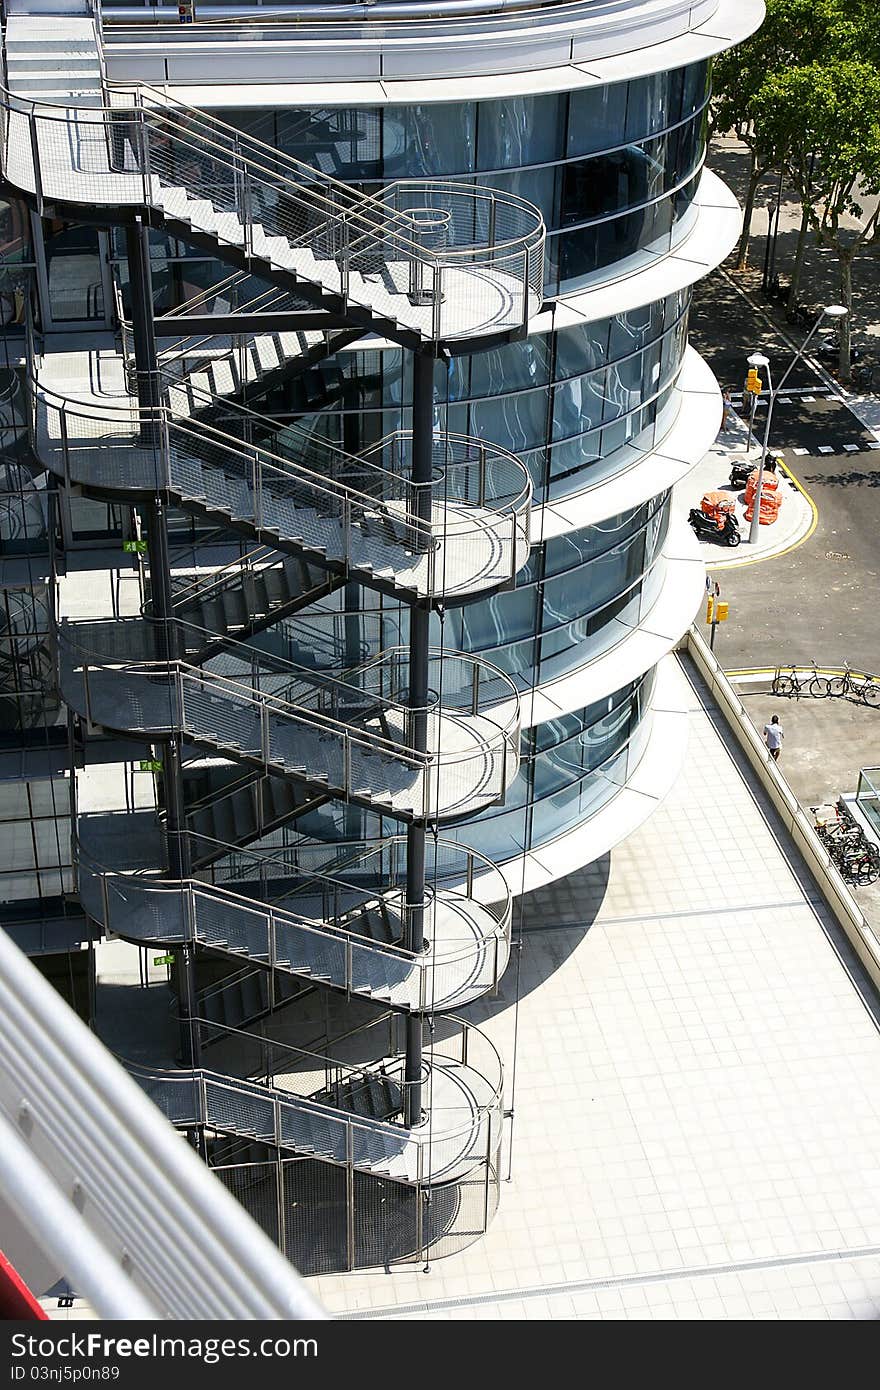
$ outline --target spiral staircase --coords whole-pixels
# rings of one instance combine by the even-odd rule
[[[487,663],[427,645],[430,611],[477,601],[512,584],[529,557],[530,480],[521,462],[490,442],[434,432],[432,378],[437,355],[471,352],[522,336],[542,297],[544,228],[537,210],[505,192],[426,180],[395,183],[368,197],[199,111],[145,88],[104,91],[101,102],[62,106],[2,93],[2,175],[40,213],[126,226],[132,315],[99,390],[89,366],[31,346],[28,368],[31,449],[62,486],[142,510],[149,549],[149,594],[141,615],[116,621],[62,621],[57,634],[62,698],[87,729],[154,745],[161,768],[161,808],[79,817],[76,844],[81,901],[92,920],[129,941],[175,951],[184,1068],[135,1070],[142,1085],[178,1127],[253,1142],[428,1192],[495,1163],[502,1116],[501,1067],[474,1061],[491,1047],[474,1028],[447,1021],[457,1044],[422,1050],[423,1025],[496,989],[510,955],[511,900],[503,875],[479,854],[442,840],[442,823],[502,800],[518,768],[519,710],[515,687]],[[262,388],[299,374],[367,331],[413,352],[413,422],[357,456],[244,406]],[[381,1006],[394,1019],[400,1046],[367,1062],[345,1063],[277,1047],[238,1074],[209,1067],[202,1054],[217,1038],[247,1041],[254,1022],[318,989]],[[347,582],[380,591],[410,606],[410,644],[372,658],[326,650],[293,663],[260,637]],[[146,227],[162,229],[228,264],[230,278],[176,314],[216,315],[220,331],[187,333],[157,352],[165,327],[153,314]],[[399,822],[401,832],[380,841],[334,846],[276,842],[300,814],[332,798]],[[166,511],[173,506],[251,546],[230,565],[182,581],[171,575]],[[224,960],[226,975],[198,991],[195,960]],[[294,328],[301,308],[326,315],[328,328]]]

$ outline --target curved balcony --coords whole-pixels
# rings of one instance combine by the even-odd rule
[[[100,496],[166,494],[173,504],[223,521],[264,543],[408,600],[430,598],[460,604],[512,583],[529,556],[531,484],[523,464],[505,449],[462,435],[438,436],[433,442],[432,481],[414,485],[407,474],[410,433],[392,433],[361,458],[320,443],[303,430],[286,430],[285,443],[293,457],[227,435],[206,423],[177,419],[167,408],[141,415],[134,407],[111,408],[105,399],[75,402],[32,380],[31,444],[39,460],[53,473]]]
[[[165,92],[142,86],[113,92],[111,107],[49,106],[0,91],[4,122],[0,167],[5,178],[42,208],[45,199],[72,209],[106,207],[119,222],[143,208],[152,224],[205,247],[225,261],[308,295],[320,307],[340,307],[349,319],[413,347],[506,338],[523,331],[543,297],[544,223],[538,210],[515,194],[423,180],[394,184],[376,196],[366,195],[194,107],[170,101]]]
[[[420,1187],[457,1182],[478,1167],[493,1162],[501,1138],[503,1068],[496,1048],[480,1030],[455,1017],[443,1021],[449,1038],[434,1043],[430,1060],[424,1063],[419,1083],[432,1098],[432,1118],[408,1129],[394,1119],[369,1118],[357,1110],[369,1097],[392,1116],[400,1111],[405,1086],[403,1057],[395,1053],[367,1066],[354,1066],[238,1032],[234,1038],[251,1051],[244,1064],[251,1076],[242,1078],[203,1069],[163,1070],[126,1063],[128,1070],[168,1118],[180,1128],[203,1127],[268,1143],[288,1151]]]
[[[159,827],[143,825],[144,817],[84,818],[80,824],[77,851],[81,900],[89,916],[117,935],[140,944],[191,943],[407,1012],[437,1013],[462,1007],[496,987],[509,961],[512,901],[504,876],[481,854],[442,840],[430,849],[426,904],[419,912],[424,944],[419,952],[403,947],[412,909],[407,905],[405,836],[345,846],[342,851],[320,844],[252,851],[189,833],[184,838],[192,860],[205,853],[217,857],[195,877],[181,881],[158,879],[164,851]]]
[[[519,754],[519,700],[512,682],[487,663],[452,652],[433,652],[429,658],[430,704],[417,710],[408,704],[408,652],[393,648],[340,680],[228,641],[228,650],[201,668],[186,660],[186,640],[203,641],[203,631],[175,621],[165,624],[138,617],[108,622],[62,622],[58,633],[60,686],[65,702],[92,725],[152,742],[177,735],[197,745],[403,820],[441,820],[470,813],[503,798],[517,771]],[[498,698],[499,680],[510,696],[496,714],[480,712],[481,690],[488,686]],[[423,721],[427,752],[414,750],[414,725]]]

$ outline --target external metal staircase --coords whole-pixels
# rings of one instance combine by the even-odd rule
[[[523,465],[507,451],[464,436],[437,437],[431,444],[431,481],[411,482],[412,432],[398,431],[387,437],[365,457],[353,457],[290,426],[286,432],[293,459],[205,424],[176,419],[166,407],[151,413],[68,400],[47,386],[40,370],[31,382],[32,446],[42,464],[69,484],[103,497],[128,493],[133,500],[162,494],[174,505],[315,565],[411,602],[424,598],[462,602],[511,584],[529,555],[530,482]]]
[[[57,629],[61,690],[87,728],[138,738],[159,751],[165,811],[79,818],[76,835],[80,898],[90,918],[129,941],[175,948],[187,1066],[178,1072],[139,1069],[139,1079],[174,1124],[232,1136],[424,1189],[495,1168],[501,1121],[501,1067],[487,1039],[449,1014],[497,987],[510,953],[511,899],[502,874],[481,855],[438,837],[440,824],[502,800],[518,766],[519,710],[515,686],[487,663],[427,645],[430,611],[476,601],[513,584],[529,557],[531,486],[524,464],[495,444],[433,428],[433,364],[438,354],[469,353],[523,336],[542,299],[544,228],[539,211],[514,195],[464,184],[412,179],[367,195],[157,90],[104,88],[101,101],[60,104],[0,91],[0,172],[39,214],[126,226],[132,313],[123,329],[117,396],[69,387],[32,345],[27,374],[31,449],[64,487],[138,507],[146,517],[151,590],[142,616],[108,623],[64,621]],[[244,408],[240,401],[368,331],[413,352],[413,422],[358,456]],[[289,1051],[243,1076],[208,1071],[200,1061],[199,1030],[254,1041],[238,1028],[317,987],[379,1004],[403,1024],[406,1044],[396,1053],[349,1069]],[[349,581],[409,605],[410,645],[365,662],[303,665],[282,659],[258,636]],[[200,327],[157,353],[145,227],[181,238],[234,268],[229,280],[184,307]],[[258,544],[227,568],[172,583],[165,512],[169,506]],[[343,847],[271,841],[299,815],[332,797],[394,819],[406,833]],[[197,994],[193,965],[198,950],[240,968]],[[226,293],[244,313],[247,341],[225,317],[223,333],[201,332]],[[422,1061],[422,1020],[439,1013],[456,1046],[436,1038]],[[208,756],[198,790],[186,781],[184,748]],[[303,303],[327,316],[316,329],[291,327]],[[247,297],[250,276],[270,285]]]
[[[212,1131],[418,1187],[455,1183],[495,1153],[500,1135],[502,1070],[498,1054],[482,1033],[458,1019],[450,1019],[446,1039],[437,1046],[429,1068],[437,1122],[412,1129],[394,1121],[406,1082],[400,1057],[388,1057],[368,1068],[328,1062],[321,1055],[266,1042],[253,1080],[201,1068],[167,1072],[134,1066],[132,1072],[174,1125]]]
[[[5,178],[42,211],[51,206],[59,216],[85,211],[117,221],[138,215],[151,225],[207,250],[226,262],[300,294],[312,304],[418,351],[429,345],[508,339],[523,332],[542,301],[544,225],[536,208],[511,194],[436,180],[408,180],[387,185],[377,195],[366,195],[193,107],[170,101],[165,93],[142,85],[133,90],[111,90],[105,107],[70,106],[57,108],[8,93],[3,97],[2,161]]]
[[[155,317],[159,366],[165,378],[193,391],[186,414],[194,414],[207,405],[206,397],[252,402],[291,378],[299,376],[363,336],[359,328],[278,328],[272,325],[286,315],[294,318],[305,307],[299,296],[273,286],[256,290],[254,276],[240,272],[192,297],[172,313]],[[132,327],[125,314],[118,285],[116,299],[122,352],[128,380],[134,384],[137,372]],[[248,323],[250,330],[217,332],[205,321],[219,314]],[[325,391],[305,393],[310,410],[331,403]],[[181,333],[182,322],[190,317],[202,330]],[[168,332],[167,324],[174,323],[174,333]],[[260,320],[265,320],[265,330],[258,325]]]

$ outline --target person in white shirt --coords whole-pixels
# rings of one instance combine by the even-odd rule
[[[774,760],[778,760],[780,755],[782,743],[784,738],[784,733],[780,724],[778,715],[773,715],[770,722],[764,726],[763,733],[765,742]]]

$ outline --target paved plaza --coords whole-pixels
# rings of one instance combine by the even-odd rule
[[[461,1254],[433,1262],[430,1273],[407,1267],[315,1279],[311,1284],[330,1312],[347,1318],[871,1318],[880,1311],[880,1037],[865,984],[804,867],[791,849],[689,665],[681,668],[691,723],[688,765],[669,798],[644,827],[607,858],[526,899],[516,1092],[510,1085],[515,1024],[515,961],[505,977],[503,997],[468,1010],[503,1050],[514,1107],[513,1180],[503,1184],[499,1211],[487,1235]]]

